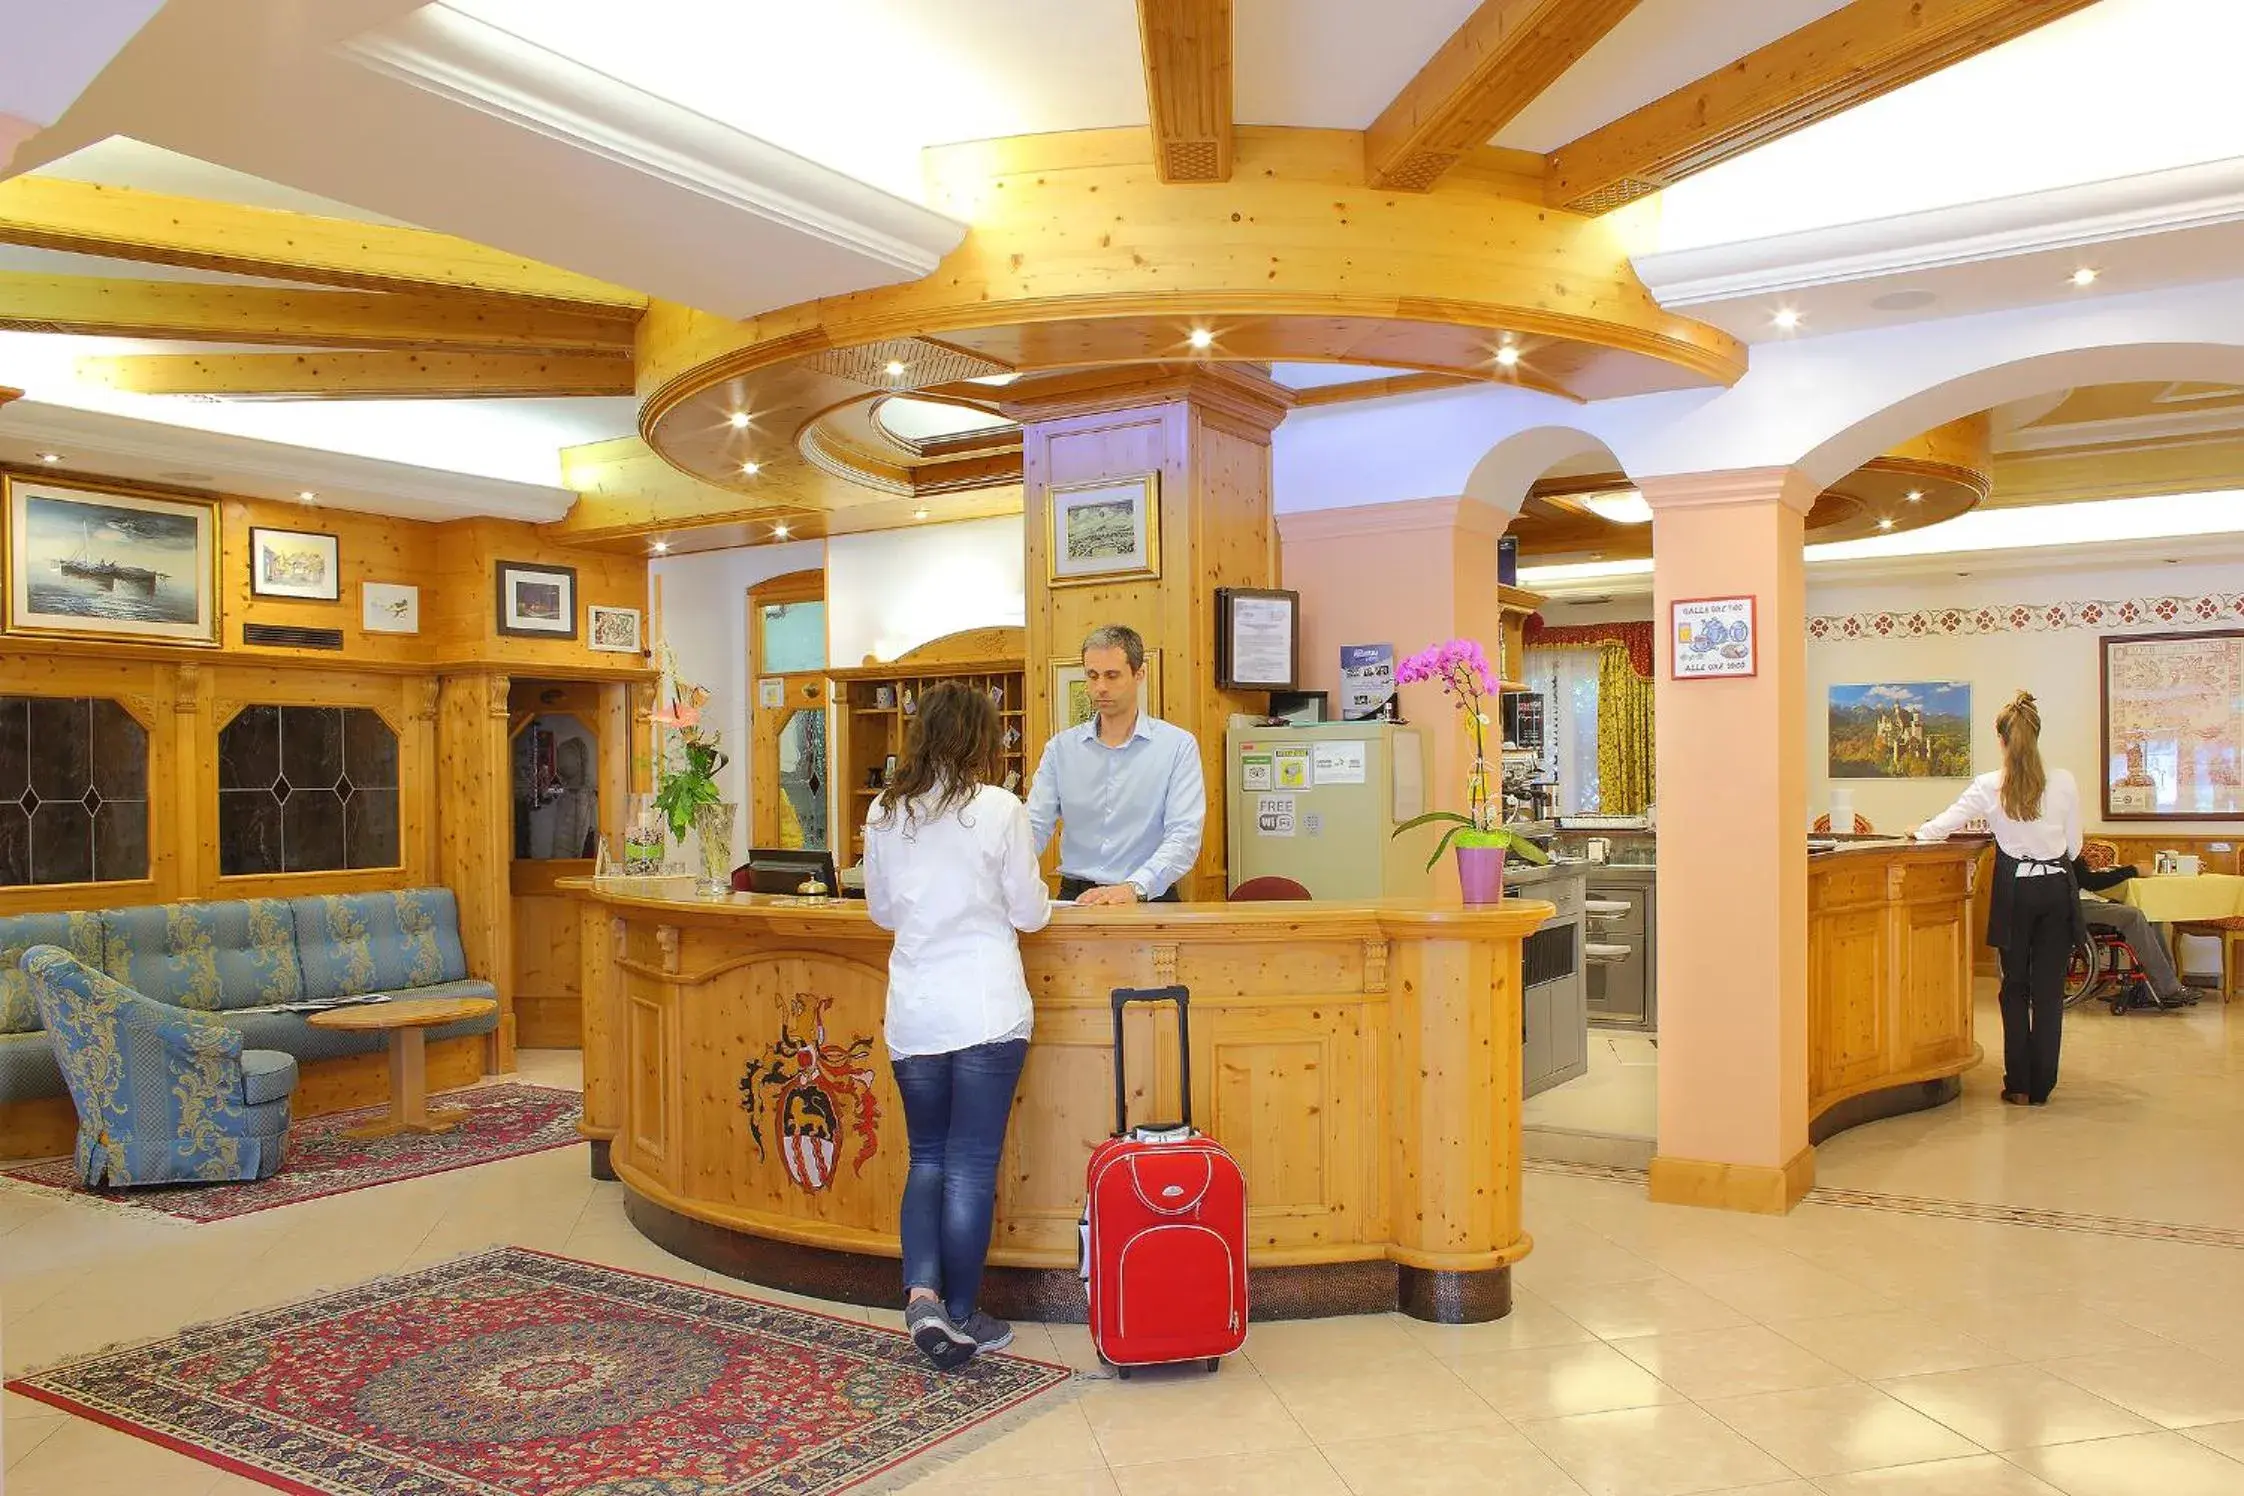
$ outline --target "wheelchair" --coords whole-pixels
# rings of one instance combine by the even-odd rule
[[[2152,994],[2147,976],[2130,943],[2114,931],[2091,925],[2088,939],[2075,947],[2067,967],[2063,988],[2064,1006],[2068,1010],[2085,1001],[2105,1001],[2114,1017],[2136,1009],[2163,1009],[2171,1005],[2160,1001]]]

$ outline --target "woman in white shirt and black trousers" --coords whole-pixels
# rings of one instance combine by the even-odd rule
[[[1000,718],[986,694],[946,681],[921,695],[903,761],[867,821],[864,879],[870,917],[893,934],[884,1033],[905,1115],[910,1157],[900,1225],[907,1326],[916,1345],[945,1370],[1011,1343],[1012,1329],[976,1304],[993,1221],[997,1168],[1034,1014],[1015,934],[1043,929],[1051,915],[1027,813],[1020,799],[1000,786],[1005,770]]]
[[[2045,770],[2038,746],[2041,718],[2032,696],[2022,691],[1996,718],[2004,767],[1977,777],[1953,805],[1918,828],[1918,841],[1943,841],[1973,819],[1985,818],[1998,845],[1986,940],[2000,955],[2005,1068],[2002,1101],[2011,1104],[2045,1105],[2057,1079],[2063,1014],[2063,980],[2073,949],[2086,938],[2072,864],[2082,850],[2080,798],[2073,776],[2065,769]]]

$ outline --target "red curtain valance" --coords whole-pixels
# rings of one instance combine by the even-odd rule
[[[1650,680],[1654,676],[1653,629],[1651,621],[1615,622],[1553,627],[1546,624],[1540,614],[1533,614],[1524,621],[1523,648],[1594,649],[1616,642],[1626,647],[1632,669],[1641,679]]]

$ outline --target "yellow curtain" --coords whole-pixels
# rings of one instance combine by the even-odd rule
[[[1634,672],[1626,645],[1616,642],[1601,646],[1598,706],[1600,813],[1611,815],[1641,815],[1655,799],[1653,684]]]

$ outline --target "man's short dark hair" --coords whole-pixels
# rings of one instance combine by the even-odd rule
[[[1110,624],[1094,630],[1085,638],[1082,649],[1084,655],[1095,649],[1119,648],[1124,654],[1130,670],[1135,673],[1144,669],[1145,657],[1144,641],[1138,632],[1126,625]]]

